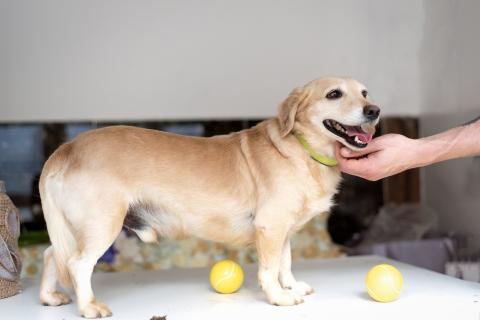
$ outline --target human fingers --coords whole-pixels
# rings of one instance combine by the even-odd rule
[[[337,160],[339,168],[341,171],[349,174],[365,178],[365,174],[370,172],[371,163],[370,163],[368,158],[364,157],[365,158],[347,158],[337,154]]]
[[[381,149],[381,146],[377,143],[376,139],[374,139],[365,147],[359,150],[354,150],[347,148],[349,147],[342,146],[340,149],[340,154],[342,157],[351,158],[357,158],[373,152],[377,151]]]

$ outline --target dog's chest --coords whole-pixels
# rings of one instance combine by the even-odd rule
[[[308,175],[304,177],[305,184],[303,190],[303,197],[304,201],[297,220],[296,226],[298,229],[315,216],[321,213],[329,211],[333,203],[333,197],[337,192],[339,183],[341,179],[340,171],[336,168],[322,167],[316,163],[312,166],[308,166]]]

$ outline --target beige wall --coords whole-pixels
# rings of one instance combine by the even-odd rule
[[[383,109],[384,114],[418,114],[421,98],[418,54],[424,32],[424,9],[420,0],[363,0],[290,1],[284,0],[246,1],[106,0],[16,0],[0,2],[0,121],[140,119],[245,118],[273,116],[278,104],[293,88],[321,75],[350,75],[364,82]]]

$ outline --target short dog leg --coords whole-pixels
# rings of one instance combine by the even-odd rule
[[[44,251],[43,261],[44,259],[44,267],[42,277],[40,292],[40,300],[42,304],[52,306],[57,306],[69,303],[71,301],[68,295],[57,290],[57,284],[58,278],[57,273],[56,266],[53,254],[53,247],[51,246]]]
[[[78,308],[81,315],[86,318],[95,318],[111,316],[112,312],[105,304],[98,302],[95,298],[91,285],[91,278],[94,267],[97,261],[114,241],[120,232],[122,223],[108,223],[107,219],[98,219],[94,228],[93,227],[82,230],[81,240],[82,239],[83,249],[68,260],[68,266],[75,288]]]
[[[291,252],[290,239],[288,238],[285,242],[283,247],[281,260],[280,264],[280,268],[279,279],[281,285],[284,289],[288,289],[292,290],[300,295],[306,295],[310,294],[314,292],[313,288],[306,283],[301,281],[296,281],[292,273],[291,268]]]
[[[95,265],[98,259],[102,255],[95,255],[88,251],[84,251],[80,254],[76,255],[69,260],[69,270],[74,282],[77,299],[78,308],[81,315],[86,318],[97,318],[111,316],[112,314],[108,307],[104,304],[96,301],[91,285],[91,276]]]
[[[273,226],[270,224],[264,224],[256,228],[256,242],[259,260],[259,267],[258,276],[260,284],[267,296],[270,303],[276,305],[286,306],[298,304],[303,302],[302,297],[297,293],[291,290],[282,289],[279,282],[279,272],[282,249],[286,236],[286,232],[280,228]]]

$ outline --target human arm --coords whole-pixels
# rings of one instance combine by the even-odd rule
[[[362,177],[369,180],[378,180],[398,173],[409,169],[428,165],[434,163],[456,158],[480,155],[480,119],[469,124],[451,129],[436,135],[420,139],[411,139],[399,134],[388,134],[372,140],[367,147],[359,151],[354,151],[342,146],[337,145],[336,150],[336,156],[341,170],[346,173]]]

